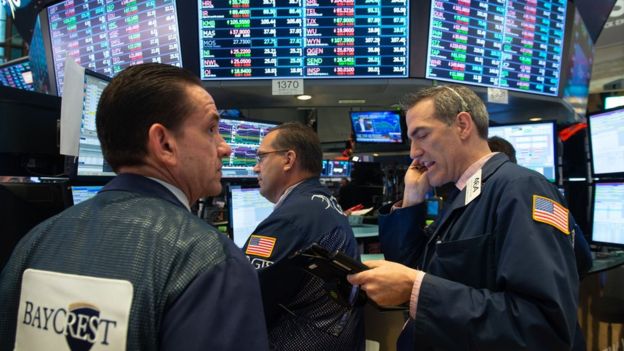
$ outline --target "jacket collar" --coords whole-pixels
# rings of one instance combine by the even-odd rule
[[[136,193],[146,196],[159,198],[182,208],[187,209],[178,199],[174,194],[165,187],[157,182],[141,175],[127,173],[123,173],[118,175],[105,185],[101,192],[108,191],[124,191]]]

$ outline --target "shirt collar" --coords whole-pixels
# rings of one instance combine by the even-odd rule
[[[482,168],[487,161],[499,152],[493,152],[484,156],[477,161],[470,165],[455,184],[455,185],[461,192],[465,187],[467,182],[478,170]]]
[[[160,179],[159,179],[152,177],[146,177],[160,184],[169,190],[187,209],[187,210],[191,211],[189,201],[187,197],[180,189],[173,185]]]
[[[303,180],[287,188],[284,192],[280,197],[278,201],[275,205],[274,208],[276,208],[281,205],[281,204],[292,190],[299,185],[305,181],[306,180]]]

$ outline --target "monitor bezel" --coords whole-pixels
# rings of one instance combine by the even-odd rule
[[[616,179],[620,178],[624,179],[624,164],[621,172],[602,173],[598,173],[595,171],[594,152],[593,140],[592,131],[592,120],[598,116],[611,113],[620,110],[621,110],[624,115],[624,106],[608,109],[588,114],[587,119],[587,124],[588,130],[587,134],[589,147],[590,159],[590,165],[592,177],[601,179],[603,178]]]
[[[404,145],[406,141],[406,129],[403,112],[399,110],[375,110],[355,111],[351,110],[353,111],[349,111],[349,118],[351,127],[351,131],[355,142],[362,144],[385,145]],[[400,142],[385,142],[365,140],[359,140],[354,123],[353,116],[355,114],[360,114],[362,113],[392,113],[398,116],[398,122],[400,130],[401,138]]]
[[[592,189],[591,193],[592,197],[589,205],[590,207],[590,220],[591,226],[590,243],[596,245],[600,246],[615,247],[619,247],[624,248],[624,243],[622,244],[608,242],[596,240],[594,240],[594,221],[595,211],[596,197],[597,185],[602,184],[620,184],[624,187],[624,177],[620,178],[606,179],[595,181],[592,185]]]
[[[490,133],[490,128],[495,127],[505,127],[514,126],[529,125],[548,124],[552,125],[553,149],[554,175],[555,179],[552,180],[547,178],[544,176],[547,180],[553,184],[558,184],[560,178],[559,169],[558,159],[559,151],[559,140],[557,132],[557,120],[542,120],[540,121],[528,121],[524,122],[504,123],[490,124],[488,127],[488,138],[492,136]],[[520,165],[519,163],[517,164],[524,167],[526,166]],[[507,140],[508,141],[511,143],[511,141]],[[514,149],[516,148],[514,145]]]

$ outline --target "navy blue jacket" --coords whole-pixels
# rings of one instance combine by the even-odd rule
[[[465,206],[465,189],[452,200],[439,219],[423,231],[425,205],[419,205],[397,210],[380,217],[380,238],[384,254],[388,260],[400,262],[427,272],[421,286],[415,320],[411,319],[399,338],[398,349],[448,350],[568,350],[573,347],[577,320],[578,280],[572,236],[553,226],[533,219],[534,195],[541,196],[562,204],[566,203],[559,191],[540,174],[509,162],[505,155],[499,154],[492,157],[482,168],[481,194]]]
[[[289,265],[286,260],[291,254],[316,242],[330,251],[339,250],[354,258],[359,259],[358,248],[351,228],[345,215],[328,189],[320,184],[318,178],[310,178],[297,185],[263,222],[259,224],[248,240],[243,249],[253,265],[258,269],[269,333],[269,341],[272,349],[281,350],[340,350],[351,351],[363,348],[364,341],[362,312],[360,307],[345,307],[338,304],[328,296],[323,281]],[[262,248],[256,245],[261,238],[264,244]]]

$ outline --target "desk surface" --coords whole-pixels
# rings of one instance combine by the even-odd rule
[[[593,257],[593,263],[592,268],[589,270],[588,274],[596,273],[614,268],[623,264],[624,264],[624,252],[622,251],[615,252],[609,253],[609,255],[605,257]]]
[[[374,224],[361,224],[352,226],[355,238],[359,238],[374,237],[378,236],[378,232],[379,230],[378,225]]]

